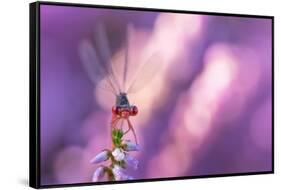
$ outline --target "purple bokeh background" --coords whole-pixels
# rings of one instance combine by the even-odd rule
[[[109,39],[113,55],[122,50],[128,23],[132,23],[136,29],[135,42],[133,48],[138,56],[145,50],[150,51],[157,50],[162,56],[161,68],[155,80],[149,82],[145,88],[136,94],[129,95],[129,99],[139,107],[140,113],[132,119],[142,148],[140,152],[135,154],[140,162],[140,168],[136,171],[128,171],[137,179],[251,172],[270,171],[272,166],[272,90],[271,19],[222,16],[207,16],[187,14],[176,14],[74,7],[41,5],[40,21],[41,35],[41,139],[41,185],[90,182],[93,172],[97,166],[89,164],[89,160],[101,150],[110,146],[109,122],[111,115],[110,106],[114,105],[114,97],[96,88],[90,81],[82,65],[78,52],[78,47],[82,40],[91,36],[97,23],[102,22],[109,31]]]

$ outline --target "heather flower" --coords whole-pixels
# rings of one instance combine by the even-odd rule
[[[112,169],[112,172],[114,176],[115,180],[119,181],[121,180],[125,180],[129,177],[123,173],[123,169],[118,165],[114,165]]]
[[[105,161],[109,158],[110,152],[107,150],[103,150],[103,151],[96,155],[90,162],[91,163],[96,163],[94,164],[99,163]]]
[[[92,181],[95,182],[99,181],[104,175],[105,173],[105,168],[103,166],[99,166],[95,171],[92,178]]]
[[[128,140],[127,139],[123,145],[124,150],[127,151],[139,151],[140,149],[139,145],[132,142],[133,141]]]
[[[109,160],[110,162],[108,166],[99,166],[94,173],[92,179],[93,182],[99,181],[105,174],[107,174],[108,180],[117,180],[115,181],[124,180],[131,180],[134,178],[130,176],[129,176],[125,173],[124,173],[127,166],[137,170],[139,162],[134,157],[130,156],[128,151],[136,151],[140,150],[139,145],[129,140],[123,140],[124,134],[125,134],[122,129],[118,128],[112,128],[111,135],[112,145],[112,149],[110,150],[105,149],[93,158],[90,162],[93,163],[99,163],[104,161]]]
[[[126,154],[125,158],[124,161],[125,159],[125,164],[131,167],[135,170],[139,168],[138,167],[139,161],[133,157],[128,154]]]
[[[125,157],[125,153],[123,152],[124,151],[119,148],[115,148],[113,152],[112,153],[113,156],[116,161],[120,161],[124,160]]]

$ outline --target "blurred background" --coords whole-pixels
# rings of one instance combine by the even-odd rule
[[[271,19],[251,18],[161,13],[146,12],[42,5],[41,10],[41,150],[41,185],[89,182],[97,165],[90,165],[89,160],[101,150],[110,147],[109,123],[111,118],[111,108],[115,102],[115,98],[112,94],[93,85],[83,67],[78,51],[81,41],[92,36],[97,23],[102,22],[108,31],[108,36],[112,53],[112,59],[117,66],[121,61],[120,56],[124,50],[128,22],[132,24],[135,30],[131,48],[130,64],[137,67],[148,55],[157,50],[161,57],[161,61],[155,62],[159,68],[153,80],[146,81],[145,87],[136,93],[128,95],[130,102],[139,107],[139,114],[131,119],[137,134],[141,149],[135,156],[140,162],[140,169],[128,172],[137,179],[173,177],[265,171],[271,171],[271,153],[272,94]]]

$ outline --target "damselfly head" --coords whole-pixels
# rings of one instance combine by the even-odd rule
[[[112,113],[119,116],[123,118],[128,118],[129,116],[133,116],[137,115],[138,111],[138,110],[137,106],[119,107],[121,106],[113,106],[112,109]]]

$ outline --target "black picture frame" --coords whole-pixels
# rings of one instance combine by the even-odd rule
[[[234,176],[265,174],[274,174],[274,16],[255,15],[211,12],[192,11],[148,8],[117,6],[82,4],[38,1],[40,2],[29,3],[29,22],[30,56],[30,78],[29,82],[30,86],[30,94],[29,98],[30,104],[29,121],[30,125],[29,132],[29,185],[34,188],[43,188],[62,187],[79,186],[92,185],[111,184],[145,182],[189,179]],[[218,174],[212,175],[187,176],[166,178],[158,178],[144,179],[125,181],[82,183],[63,184],[51,185],[41,185],[40,180],[40,5],[66,6],[81,7],[104,8],[108,9],[129,10],[176,13],[198,14],[203,15],[228,16],[235,17],[260,18],[270,19],[272,23],[272,72],[272,143],[272,169],[269,171],[238,173]]]

